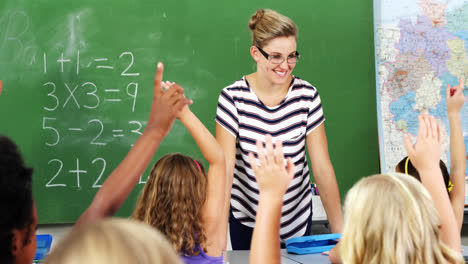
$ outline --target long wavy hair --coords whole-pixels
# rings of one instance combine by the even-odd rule
[[[147,182],[139,198],[134,212],[132,217],[149,224],[159,230],[168,237],[176,251],[186,255],[198,255],[201,247],[207,239],[202,224],[202,210],[206,197],[207,180],[203,164],[185,155],[178,153],[168,154],[159,159],[153,167]]]
[[[348,193],[345,202],[345,222],[341,248],[340,252],[343,262],[349,264],[367,263],[372,264],[382,263],[395,264],[464,263],[460,253],[455,252],[441,241],[440,234],[441,221],[431,197],[423,185],[414,178],[400,173],[393,173],[382,175],[377,175],[361,179]]]

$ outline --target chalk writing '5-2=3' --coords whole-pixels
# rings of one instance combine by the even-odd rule
[[[69,67],[76,67],[76,74],[79,75],[80,71],[80,51],[78,50],[76,54],[75,62],[70,58],[65,58],[63,53],[61,53],[61,56],[56,59],[52,59],[52,63],[58,63],[59,68],[62,73]],[[133,53],[129,51],[125,51],[119,55],[119,60],[123,60],[127,62],[126,68],[119,74],[122,76],[138,76],[141,74],[137,72],[132,72],[132,68],[134,63],[134,57]],[[86,68],[93,68],[105,70],[114,70],[115,65],[107,58],[100,57],[92,59],[88,64],[87,62]],[[48,68],[51,63],[46,53],[43,53],[43,74],[47,73]]]
[[[44,110],[49,111],[56,111],[61,105],[63,109],[68,105],[73,105],[80,110],[82,106],[87,109],[94,109],[98,108],[102,101],[107,102],[119,102],[123,99],[119,97],[120,89],[104,89],[105,95],[109,97],[103,99],[97,94],[98,88],[96,84],[92,82],[85,82],[81,84],[62,83],[64,84],[60,87],[68,92],[66,98],[62,98],[62,104],[56,93],[57,91],[57,85],[53,82],[48,82],[43,84],[43,86],[49,87],[49,92],[46,96],[51,97],[48,105],[43,107]],[[133,101],[132,106],[132,112],[135,112],[136,101],[138,90],[138,82],[132,82],[127,84],[125,90],[127,96],[131,97]],[[87,103],[81,104],[77,97],[78,91],[80,89],[84,90],[85,94],[83,100]]]
[[[64,169],[64,164],[62,160],[54,158],[54,159],[49,160],[48,165],[54,168],[55,173],[45,185],[46,188],[57,187],[72,187],[81,188],[81,177],[93,173],[88,171],[90,169],[85,169],[82,167],[80,167],[80,160],[76,157],[76,162],[71,169]],[[99,171],[98,174],[99,174],[92,185],[92,188],[100,188],[104,180],[101,176],[105,175],[106,167],[106,161],[103,157],[99,157],[94,159],[91,163],[92,168],[96,167]],[[64,173],[62,172],[71,174],[76,177],[76,184],[71,185],[59,180],[64,177],[58,177]],[[141,176],[139,180],[139,184],[143,184],[146,183]]]
[[[54,124],[57,120],[57,118],[49,117],[43,117],[42,128],[44,130],[48,133],[45,144],[50,147],[55,146],[59,144],[61,140],[61,133],[58,128],[55,127]],[[87,125],[92,129],[95,134],[91,137],[93,137],[89,142],[90,145],[104,146],[108,144],[102,140],[102,135],[104,131],[104,125],[102,121],[98,119],[93,119],[88,121]],[[127,133],[133,133],[138,135],[142,135],[142,131],[143,125],[140,121],[129,121],[128,124],[133,128],[127,130]],[[125,134],[125,130],[121,128],[116,129],[112,129],[112,138],[123,137]],[[78,133],[85,131],[82,127],[77,126],[75,127],[71,127],[64,129],[71,133],[73,132],[80,136]]]

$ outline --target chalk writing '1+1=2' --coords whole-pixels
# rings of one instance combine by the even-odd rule
[[[64,58],[64,54],[62,52],[60,57],[56,61],[60,66],[60,72],[64,73],[64,68],[67,67],[68,63],[76,65],[76,74],[79,75],[80,71],[80,52],[78,49],[76,56],[75,61],[76,59],[76,64],[72,62],[72,58]],[[140,73],[131,72],[131,68],[134,63],[134,57],[133,53],[129,51],[122,52],[119,57],[119,60],[124,60],[124,58],[129,58],[128,66],[121,72],[121,76],[139,76]],[[94,58],[87,64],[86,68],[94,67],[97,69],[101,69],[114,70],[114,66],[109,60],[108,58]],[[46,53],[43,53],[43,72],[47,74],[48,64],[48,57]]]

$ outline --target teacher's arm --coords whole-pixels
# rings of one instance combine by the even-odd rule
[[[318,187],[320,196],[330,224],[331,230],[334,233],[341,233],[343,225],[343,221],[340,197],[336,178],[332,164],[329,156],[327,139],[325,131],[324,124],[322,123],[309,134],[306,138],[307,147],[315,180]]]
[[[225,220],[222,224],[222,228],[228,233],[228,223],[230,203],[231,195],[231,191],[233,180],[233,175],[235,162],[236,144],[236,138],[223,127],[218,123],[216,125],[216,139],[224,152],[226,165],[226,179],[225,183],[226,185],[224,189],[225,191],[223,213],[224,218],[225,216]],[[227,245],[227,235],[226,238],[224,245]]]

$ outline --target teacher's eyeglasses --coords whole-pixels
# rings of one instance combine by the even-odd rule
[[[264,57],[269,61],[274,64],[280,64],[284,62],[285,60],[285,58],[280,54],[269,54],[257,46],[257,48]],[[299,61],[300,55],[297,51],[294,54],[288,55],[286,59],[288,64],[295,64]]]

